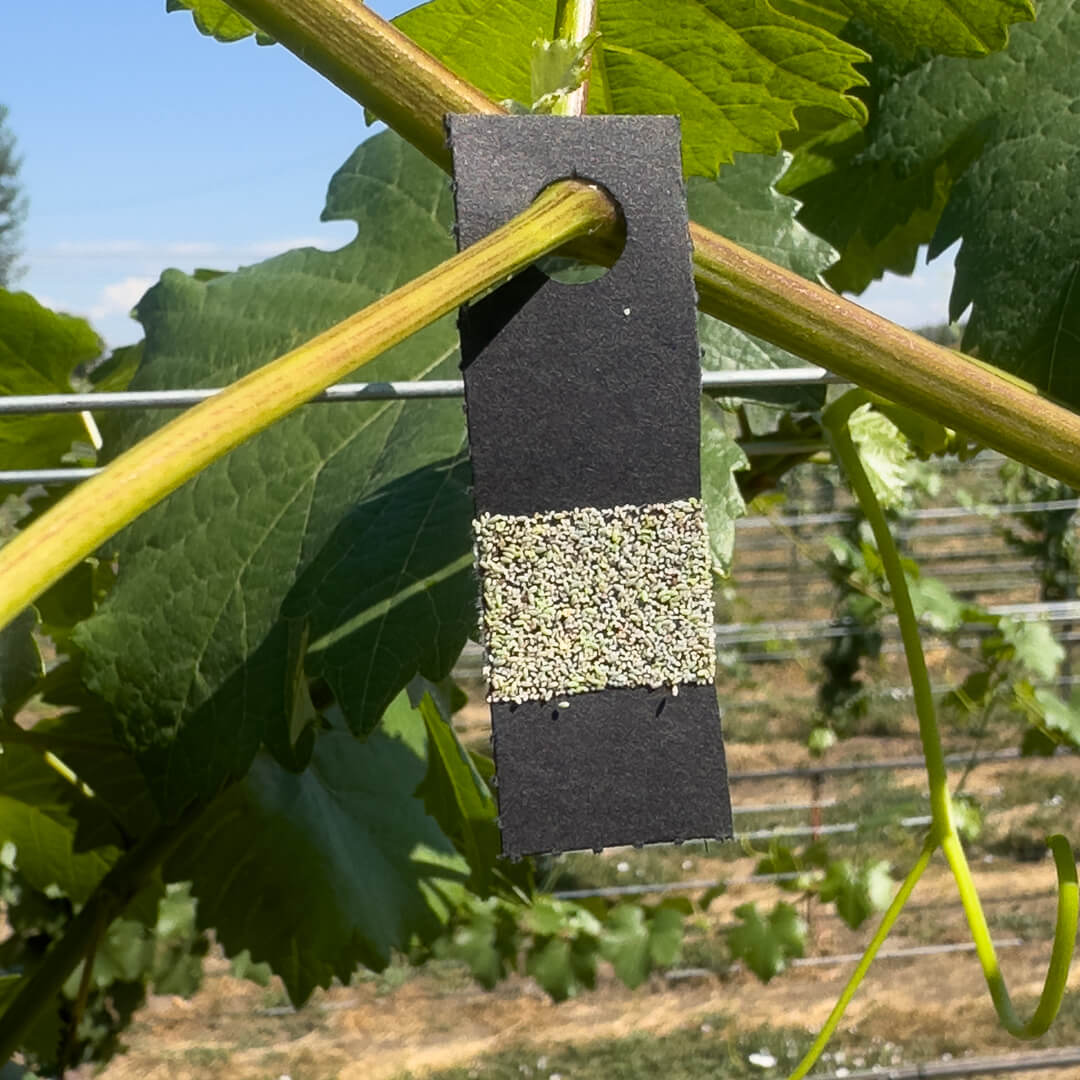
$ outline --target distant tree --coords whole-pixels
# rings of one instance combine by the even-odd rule
[[[16,265],[20,252],[18,247],[20,227],[25,217],[26,203],[18,183],[18,173],[22,161],[16,156],[15,138],[6,128],[7,108],[0,104],[0,286],[6,287],[17,276]]]

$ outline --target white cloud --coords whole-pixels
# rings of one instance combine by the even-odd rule
[[[106,285],[102,290],[98,301],[88,309],[91,320],[100,320],[114,315],[127,314],[156,280],[154,277],[128,276],[120,281]]]

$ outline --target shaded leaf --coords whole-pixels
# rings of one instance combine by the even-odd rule
[[[65,1021],[61,1014],[63,1004],[58,994],[53,1002],[45,1007],[39,1016],[30,1027],[20,1045],[22,1050],[36,1058],[47,1061],[56,1061],[64,1031]],[[21,976],[17,974],[0,974],[0,1023],[2,1023],[4,1012],[20,990]],[[0,1070],[1,1080],[33,1080],[17,1066],[5,1064]]]
[[[424,693],[418,707],[428,734],[427,771],[415,794],[468,862],[472,872],[472,888],[485,893],[490,887],[491,874],[501,850],[497,806],[486,783],[477,770],[470,756],[461,744],[448,718],[443,715],[430,693]]]
[[[392,949],[405,949],[414,935],[432,939],[462,898],[468,867],[412,793],[424,777],[426,763],[407,743],[423,738],[422,722],[402,694],[384,728],[362,742],[338,727],[319,735],[308,769],[299,775],[282,769],[266,752],[258,755],[248,775],[219,797],[198,830],[171,859],[166,871],[172,880],[192,880],[200,926],[213,928],[229,955],[248,950],[254,962],[267,962],[284,981],[293,1003],[302,1004],[316,986],[327,987],[335,976],[347,984],[358,964],[381,970],[388,962]]]
[[[553,937],[536,943],[526,959],[526,970],[555,1001],[561,1001],[595,985],[596,971],[596,939]]]
[[[97,812],[93,823],[106,835],[111,835],[114,843],[80,851],[76,835],[81,821],[86,823],[93,812],[86,797],[48,761],[39,750],[10,741],[3,743],[0,755],[0,847],[8,843],[15,845],[17,869],[34,888],[43,891],[55,886],[78,904],[84,903],[118,856],[120,838],[110,826],[102,810]]]
[[[159,824],[159,817],[145,779],[135,759],[115,738],[112,713],[109,707],[86,690],[78,680],[78,667],[73,662],[51,672],[45,686],[44,698],[50,704],[64,707],[68,712],[39,720],[33,729],[39,734],[54,740],[61,759],[94,793],[94,800],[88,804],[84,799],[74,803],[72,811],[79,822],[78,845],[81,850],[107,840],[117,825],[125,836],[134,839],[142,837]]]
[[[17,708],[33,691],[44,673],[44,664],[33,633],[38,624],[37,614],[33,608],[27,608],[0,631],[0,717],[12,719]]]

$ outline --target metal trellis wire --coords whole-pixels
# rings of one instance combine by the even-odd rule
[[[9,395],[0,397],[0,416],[33,415],[147,409],[167,410],[188,408],[221,393],[223,388],[191,388],[159,391],[131,391],[81,394]],[[844,382],[839,378],[821,367],[803,366],[787,369],[705,371],[702,375],[702,391],[715,396],[736,395],[762,389],[810,387]],[[338,384],[311,399],[312,403],[447,399],[463,397],[463,380],[423,380],[352,383]],[[89,467],[0,471],[0,486],[47,485],[77,483],[98,474],[101,469]],[[813,454],[825,447],[820,440],[787,440],[755,439],[743,443],[743,450],[750,456],[769,454]]]

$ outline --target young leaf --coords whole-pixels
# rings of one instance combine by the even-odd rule
[[[485,900],[470,899],[449,936],[438,939],[435,944],[435,955],[465,963],[476,980],[487,989],[492,989],[513,966],[520,947],[519,936],[514,919],[514,911],[498,898],[492,897]]]
[[[335,976],[347,984],[358,963],[381,970],[393,949],[406,947],[413,935],[432,939],[462,898],[468,867],[412,794],[424,776],[425,762],[400,738],[380,730],[362,742],[338,728],[319,734],[309,767],[300,775],[283,770],[266,752],[259,755],[247,776],[219,797],[201,827],[172,858],[166,869],[171,880],[192,880],[200,927],[213,927],[229,955],[247,949],[255,961],[267,962],[284,981],[293,1003],[302,1004],[316,986],[327,987]],[[422,722],[402,695],[392,725],[422,739]]]
[[[920,575],[908,577],[908,587],[917,618],[926,625],[937,631],[946,632],[958,629],[963,623],[966,612],[965,605],[957,599],[940,579]]]
[[[117,538],[121,577],[103,605],[78,631],[88,684],[115,707],[127,744],[137,751],[161,806],[172,811],[194,796],[212,797],[226,780],[247,770],[269,719],[294,716],[296,681],[289,678],[290,620],[311,619],[304,670],[327,681],[355,731],[369,731],[392,699],[419,670],[436,681],[447,674],[475,621],[467,466],[450,460],[465,440],[460,404],[452,401],[399,401],[315,406],[297,412],[233,452],[141,517]],[[321,331],[452,254],[450,194],[443,173],[394,135],[385,132],[362,145],[332,179],[324,219],[358,221],[359,236],[337,252],[302,249],[202,282],[169,270],[137,307],[149,335],[133,389],[222,385]],[[364,368],[364,377],[377,381],[455,374],[458,337],[452,319],[443,319]],[[121,450],[163,422],[162,414],[124,414]]]
[[[846,92],[862,81],[853,65],[866,58],[862,51],[813,24],[752,0],[666,0],[662,5],[638,0],[606,0],[598,5],[597,40],[591,72],[590,111],[597,112],[642,113],[680,113],[683,127],[684,167],[688,173],[711,177],[737,151],[773,153],[780,149],[779,133],[796,128],[796,109],[812,107],[836,118],[864,119],[863,106]],[[533,41],[550,33],[555,24],[556,0],[434,0],[400,16],[395,22],[409,36],[495,100],[530,101]]]
[[[853,413],[849,421],[850,432],[874,492],[885,508],[896,508],[903,504],[908,494],[908,466],[913,456],[909,445],[897,427],[885,416],[868,406],[862,406]]]
[[[33,634],[38,624],[37,613],[31,608],[23,612],[0,632],[0,718],[12,719],[16,709],[34,689],[44,673],[44,664]]]
[[[1023,667],[1030,677],[1049,681],[1057,676],[1060,665],[1065,658],[1065,649],[1056,639],[1049,624],[1042,621],[1024,621],[1007,617],[1000,620],[999,627],[1004,641],[1013,648],[1015,661]]]
[[[746,903],[736,908],[734,913],[742,923],[728,931],[728,941],[733,957],[744,962],[762,981],[767,982],[786,968],[789,958],[803,955],[807,930],[806,924],[793,906],[782,901],[777,903],[767,917],[762,918],[755,903]]]
[[[681,953],[685,925],[684,921],[686,913],[673,906],[662,904],[649,915],[649,954],[652,965],[658,967],[670,967],[678,961]]]

